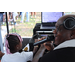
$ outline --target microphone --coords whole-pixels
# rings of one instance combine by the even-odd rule
[[[54,35],[48,35],[48,37],[47,38],[37,42],[32,45],[35,46],[43,43],[49,41],[53,41],[54,39]]]

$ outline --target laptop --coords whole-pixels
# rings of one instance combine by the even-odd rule
[[[41,12],[41,24],[40,29],[55,29],[55,24],[59,18],[63,16],[64,14],[64,12]]]

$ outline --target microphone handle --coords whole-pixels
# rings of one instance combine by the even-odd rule
[[[47,39],[43,39],[43,40],[37,42],[32,45],[35,46],[39,44],[43,44],[41,43],[47,42]]]
[[[50,36],[50,34],[47,38],[37,42],[32,45],[35,46],[43,43],[49,41],[53,41],[54,40],[54,36]]]

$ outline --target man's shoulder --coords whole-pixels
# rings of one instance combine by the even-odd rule
[[[60,60],[62,58],[63,59],[63,58],[66,59],[73,56],[75,57],[74,55],[75,55],[75,47],[66,47],[66,48],[61,48],[61,49],[54,50],[49,52],[49,53],[46,54],[38,60],[41,61],[41,62],[44,61],[44,62],[49,62],[49,61],[62,61],[62,60]],[[63,61],[65,61],[63,60]]]

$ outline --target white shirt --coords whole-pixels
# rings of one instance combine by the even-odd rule
[[[18,16],[18,13],[17,12],[13,12],[13,16],[16,16],[14,17]]]
[[[71,39],[73,40],[68,40],[62,43],[53,49],[54,50],[67,47],[75,47],[75,39]]]
[[[33,52],[24,52],[24,51],[20,53],[18,52],[11,54],[6,54],[2,57],[1,62],[23,62],[32,61],[33,57]]]

